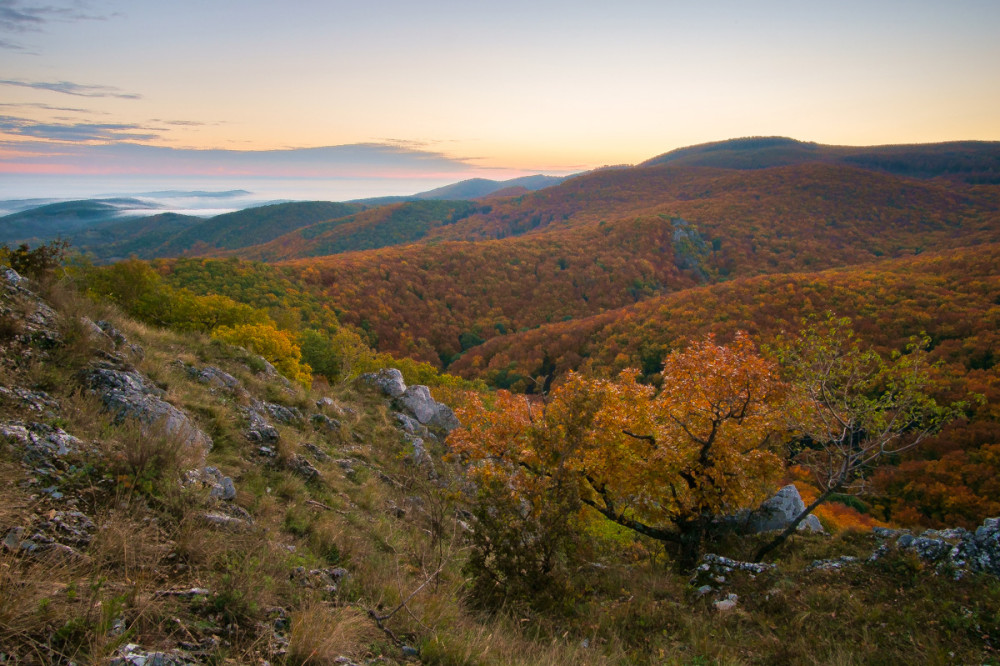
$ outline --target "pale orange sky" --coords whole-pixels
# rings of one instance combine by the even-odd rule
[[[985,0],[815,3],[800,1],[618,2],[352,2],[229,0],[46,2],[3,0],[0,24],[0,167],[7,173],[58,168],[59,147],[131,143],[178,148],[258,150],[387,143],[441,154],[469,166],[528,171],[568,172],[607,164],[634,163],[677,147],[740,136],[779,135],[823,143],[857,145],[1000,138],[1000,2]]]

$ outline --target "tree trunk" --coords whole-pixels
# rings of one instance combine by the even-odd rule
[[[765,556],[785,542],[792,534],[796,532],[798,525],[817,507],[823,502],[832,494],[839,489],[839,485],[829,488],[822,493],[808,506],[779,534],[757,551],[754,557],[753,561],[760,562]]]
[[[696,568],[701,552],[702,542],[705,529],[705,521],[701,518],[683,522],[678,524],[680,532],[678,566],[681,571],[688,572]]]

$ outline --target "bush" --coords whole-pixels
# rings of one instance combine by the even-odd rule
[[[69,244],[63,240],[55,240],[31,250],[27,244],[20,244],[17,249],[12,249],[5,245],[0,246],[0,265],[7,265],[20,274],[35,280],[41,280],[54,274],[55,270],[63,264]]]
[[[302,363],[301,349],[294,341],[290,332],[277,329],[272,324],[244,324],[233,327],[219,326],[212,334],[213,339],[237,346],[246,348],[262,356],[276,367],[286,377],[308,387],[311,383],[311,366]]]

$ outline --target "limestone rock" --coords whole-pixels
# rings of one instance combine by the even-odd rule
[[[806,508],[797,488],[792,483],[781,489],[748,516],[746,525],[748,532],[755,533],[783,530]],[[815,515],[810,514],[798,526],[799,531],[823,532],[823,528]]]
[[[164,392],[138,372],[98,365],[87,374],[86,381],[91,390],[100,397],[106,409],[114,413],[119,421],[132,417],[148,427],[162,427],[166,433],[177,437],[188,447],[201,449],[203,454],[212,447],[212,441],[186,414],[163,399]]]
[[[20,446],[23,452],[22,457],[26,465],[30,467],[39,467],[46,468],[54,466],[57,461],[69,455],[79,453],[83,444],[79,439],[58,428],[42,423],[24,423],[15,421],[0,424],[0,434]]]
[[[731,610],[737,606],[739,596],[734,593],[729,593],[726,597],[713,603],[713,606],[718,610],[723,612]]]
[[[224,475],[215,467],[211,466],[207,466],[202,469],[190,470],[185,476],[185,484],[192,484],[200,483],[209,487],[209,491],[210,497],[228,502],[235,499],[237,492],[233,480],[229,477]]]
[[[259,410],[261,408],[265,411],[277,422],[288,425],[293,425],[301,422],[303,419],[302,413],[295,407],[288,407],[275,403],[261,402],[256,404]]]
[[[234,392],[242,392],[242,385],[235,377],[213,366],[206,366],[196,373],[198,381],[212,386],[216,388],[228,390]]]
[[[179,650],[173,650],[169,652],[145,651],[137,644],[127,644],[122,648],[118,656],[110,662],[111,666],[184,666],[199,663],[193,656]]]
[[[32,411],[42,413],[47,412],[58,411],[60,407],[58,402],[52,398],[45,391],[35,391],[20,387],[8,387],[0,386],[0,399],[18,406],[26,408]]]
[[[320,477],[320,472],[303,456],[296,454],[288,461],[288,467],[295,473],[309,481]]]
[[[402,374],[397,368],[384,368],[375,373],[368,373],[361,375],[360,380],[379,389],[383,394],[392,398],[397,398],[403,395],[407,388],[404,382]]]
[[[415,417],[418,422],[424,425],[441,429],[449,432],[460,425],[452,410],[447,406],[433,399],[427,386],[420,385],[408,387],[397,400],[399,404]]]
[[[944,530],[927,530],[917,536],[904,532],[900,532],[894,543],[885,542],[870,556],[869,561],[877,561],[892,551],[906,551],[914,553],[923,560],[937,565],[938,571],[951,571],[957,579],[969,573],[1000,575],[1000,518],[989,518],[973,532],[960,528]]]
[[[841,569],[849,565],[860,562],[857,557],[845,555],[835,558],[820,560],[815,560],[806,568],[809,570],[817,570],[828,571]]]
[[[244,415],[246,416],[248,423],[247,428],[244,432],[245,436],[251,441],[265,444],[269,444],[277,442],[279,438],[279,434],[277,430],[259,410],[252,406],[243,408]]]
[[[423,438],[432,437],[428,428],[415,419],[401,412],[395,412],[394,416],[401,430],[405,433]]]
[[[320,413],[311,415],[310,420],[314,427],[332,432],[340,430],[341,422],[337,420]]]

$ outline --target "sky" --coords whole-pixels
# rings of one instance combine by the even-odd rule
[[[734,137],[778,135],[831,144],[854,145],[1000,139],[1000,4],[997,0],[901,1],[725,0],[510,1],[318,0],[0,0],[0,178],[77,174],[106,177],[175,176],[394,179],[399,181],[448,182],[471,176],[503,178],[538,172],[561,174],[612,164],[636,163],[675,148]]]

